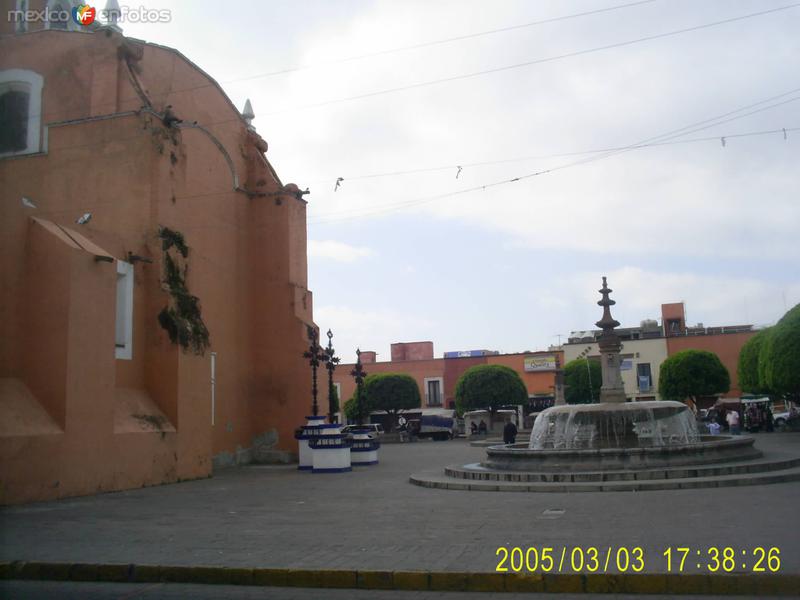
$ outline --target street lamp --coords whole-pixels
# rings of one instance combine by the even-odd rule
[[[364,402],[363,385],[364,379],[367,374],[364,370],[360,359],[361,351],[357,348],[357,361],[355,366],[351,373],[355,380],[357,389],[356,396],[356,402],[357,420],[359,425],[363,425],[366,409]]]
[[[329,402],[328,417],[329,423],[334,423],[334,420],[336,411],[334,395],[333,373],[341,359],[335,356],[335,351],[332,345],[332,339],[333,335],[330,329],[327,331],[328,345],[324,352],[326,357],[325,361],[325,365],[328,371],[328,396]]]
[[[318,414],[317,393],[318,395],[317,380],[317,369],[321,362],[325,362],[327,357],[323,352],[318,342],[318,333],[317,329],[311,326],[307,326],[307,335],[310,343],[308,350],[303,353],[303,357],[309,360],[312,371],[312,415],[316,417]]]

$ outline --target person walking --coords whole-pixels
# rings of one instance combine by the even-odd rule
[[[739,415],[737,410],[729,410],[726,416],[726,420],[728,424],[732,435],[740,435],[740,420]]]

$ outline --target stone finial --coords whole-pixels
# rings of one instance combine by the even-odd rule
[[[602,299],[596,303],[604,308],[603,315],[601,320],[595,324],[602,329],[604,333],[610,333],[616,327],[621,324],[611,316],[610,307],[616,304],[615,300],[610,299],[609,295],[613,290],[607,287],[607,279],[604,275],[602,278],[602,288],[597,291],[602,295]]]
[[[121,15],[121,9],[117,0],[107,0],[104,11],[104,15],[107,21],[106,25],[118,31],[122,31],[121,27],[118,25],[118,21]]]
[[[247,99],[245,103],[244,108],[242,112],[242,116],[246,123],[248,128],[252,130],[256,130],[252,124],[252,121],[255,117],[250,99]]]

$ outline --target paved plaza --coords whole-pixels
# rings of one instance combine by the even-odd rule
[[[642,548],[645,573],[666,573],[665,549],[687,546],[705,557],[708,547],[730,547],[751,557],[754,547],[780,548],[781,573],[800,574],[800,539],[796,533],[800,483],[713,489],[638,492],[558,493],[475,492],[426,489],[407,483],[411,472],[480,460],[485,452],[462,441],[383,445],[378,466],[343,474],[314,475],[285,466],[253,466],[220,471],[212,479],[6,508],[0,514],[2,537],[0,560],[321,569],[493,572],[498,563],[497,548],[502,547],[571,549]],[[800,449],[799,434],[762,434],[755,443],[762,448]],[[683,572],[706,573],[693,555]],[[753,560],[744,569],[738,563],[735,572],[750,571]]]

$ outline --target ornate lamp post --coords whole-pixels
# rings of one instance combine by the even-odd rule
[[[355,466],[365,466],[378,464],[378,451],[380,444],[368,427],[354,428],[351,452],[351,464]],[[357,362],[351,373],[355,380],[357,388],[356,401],[357,420],[359,425],[363,425],[367,410],[365,403],[363,387],[364,378],[367,374],[363,368],[360,357],[361,351],[357,348]]]
[[[307,329],[309,344],[308,350],[303,353],[303,357],[308,360],[312,370],[312,414],[307,417],[307,423],[295,431],[295,437],[298,441],[298,451],[299,459],[298,470],[312,470],[314,466],[312,443],[322,434],[325,427],[324,423],[325,417],[318,415],[317,392],[317,368],[326,357],[318,343],[318,333],[315,327],[309,325]]]
[[[329,401],[328,416],[329,423],[334,423],[336,410],[334,398],[333,373],[341,359],[335,356],[335,351],[332,345],[332,339],[333,335],[331,330],[329,329],[327,333],[328,340],[328,345],[324,352],[326,356],[326,367],[328,371],[328,397]]]
[[[303,357],[309,360],[312,371],[312,416],[318,416],[318,408],[317,397],[318,393],[317,380],[317,370],[321,362],[325,362],[327,357],[318,343],[318,334],[316,329],[311,326],[307,326],[307,333],[310,344],[308,350],[303,353]]]
[[[357,361],[355,366],[351,373],[355,380],[357,388],[356,398],[357,420],[359,425],[363,425],[365,409],[363,395],[363,384],[364,378],[367,374],[364,370],[360,358],[360,349],[357,349]]]

